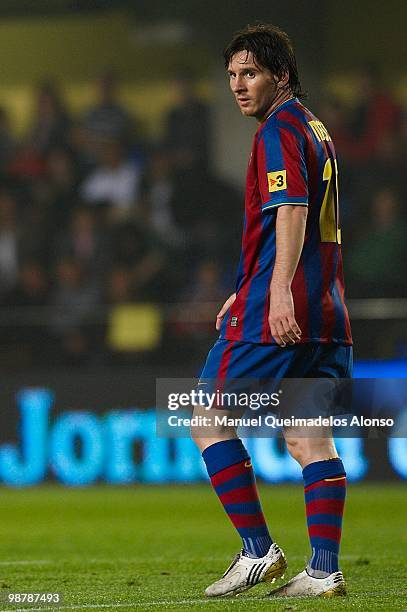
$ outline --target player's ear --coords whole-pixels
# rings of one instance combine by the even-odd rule
[[[289,72],[287,71],[285,71],[282,75],[276,82],[277,87],[281,89],[287,86],[289,79]]]

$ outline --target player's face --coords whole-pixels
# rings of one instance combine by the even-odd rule
[[[228,71],[230,82],[230,86],[239,107],[243,115],[248,116],[255,116],[259,121],[265,118],[277,95],[277,79],[268,69],[260,67],[255,64],[252,53],[244,50],[237,53],[232,57],[228,67]]]

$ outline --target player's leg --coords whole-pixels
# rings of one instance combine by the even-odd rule
[[[269,532],[261,506],[251,459],[243,443],[238,437],[233,427],[219,426],[211,428],[210,438],[201,437],[202,431],[191,429],[192,436],[201,451],[213,488],[229,518],[242,539],[242,547],[245,555],[254,558],[263,557],[268,551],[273,542]],[[219,411],[218,416],[231,416],[227,411]],[[202,414],[202,408],[195,408],[194,416]]]
[[[342,523],[346,491],[346,473],[342,461],[338,456],[330,428],[311,429],[308,436],[306,428],[287,427],[284,432],[287,448],[291,455],[302,467],[308,532],[311,546],[311,555],[305,570],[296,576],[286,585],[277,590],[272,594],[282,596],[321,595],[325,596],[342,595],[346,593],[343,575],[339,570],[338,559],[342,528]],[[311,373],[311,377],[320,377],[327,376],[341,378],[351,376],[352,360],[351,347],[319,347],[317,356],[318,364]]]
[[[283,575],[286,565],[284,555],[271,538],[261,506],[251,459],[241,440],[237,436],[235,428],[224,425],[212,424],[210,428],[196,427],[191,428],[191,435],[201,451],[213,488],[231,521],[242,540],[242,550],[220,580],[211,585],[206,591],[207,596],[223,595],[241,592],[264,580],[272,580]],[[243,378],[246,374],[232,369],[236,354],[240,350],[239,363],[245,362],[241,353],[251,347],[243,347],[227,341],[218,341],[210,352],[200,379],[216,379],[221,373],[223,377]],[[242,414],[216,409],[216,416],[238,417]],[[193,416],[208,416],[208,412],[203,407],[195,406]]]
[[[305,570],[296,576],[285,585],[271,594],[275,596],[304,596],[309,595],[329,597],[346,594],[344,578],[338,567],[338,558],[346,489],[346,474],[343,464],[336,451],[333,439],[327,431],[321,431],[322,437],[304,437],[304,429],[297,431],[293,428],[286,428],[285,439],[290,454],[296,459],[303,469],[304,489],[308,532],[311,546],[311,556]]]
[[[212,419],[210,427],[195,427],[191,429],[191,435],[200,449],[213,487],[232,523],[242,539],[244,554],[249,557],[260,558],[266,554],[273,543],[262,511],[250,457],[242,442],[237,436],[235,428],[216,423]],[[199,386],[204,389],[212,389],[216,386],[222,386],[227,379],[244,379],[247,375],[246,369],[250,361],[249,355],[253,353],[253,345],[220,340],[216,343],[209,353],[200,377]],[[243,411],[231,410],[221,410],[215,408],[210,411],[213,417],[214,413],[219,417],[240,417]],[[209,415],[204,407],[195,406],[193,416]]]
[[[338,558],[342,527],[342,521],[346,491],[346,474],[342,460],[338,457],[333,440],[328,434],[324,437],[316,438],[295,437],[295,432],[287,431],[286,436],[287,447],[290,453],[301,465],[303,472],[304,488],[307,522],[312,554],[307,566],[308,574],[316,578],[325,578],[334,572],[338,571]]]
[[[202,437],[202,430],[192,428],[192,436],[200,449],[213,487],[229,518],[242,539],[242,548],[222,577],[206,589],[205,594],[210,597],[236,594],[250,588],[263,581],[273,581],[284,574],[286,563],[283,552],[272,540],[262,511],[250,456],[233,428],[220,426],[218,431],[211,430],[209,438]],[[194,416],[202,414],[203,407],[195,407]],[[220,417],[226,411],[217,411]]]

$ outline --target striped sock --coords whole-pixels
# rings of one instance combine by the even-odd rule
[[[249,456],[240,439],[231,439],[213,444],[204,450],[202,454],[214,489],[231,521],[242,539],[244,552],[250,557],[255,558],[263,557],[268,551],[273,542],[270,536],[261,507],[258,495],[254,474]]]
[[[346,490],[346,475],[342,461],[338,458],[312,463],[305,467],[303,471],[306,509],[308,531],[312,550],[312,555],[307,566],[308,573],[315,578],[323,578],[338,570],[338,557]]]

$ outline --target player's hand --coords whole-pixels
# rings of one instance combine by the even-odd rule
[[[236,299],[236,293],[233,293],[225,302],[217,315],[216,320],[216,330],[220,330],[221,325],[225,315],[229,309]]]
[[[283,347],[288,344],[293,345],[300,341],[302,333],[295,319],[293,299],[291,289],[286,287],[276,286],[272,283],[270,289],[270,304],[268,321],[269,323],[271,334],[277,344]]]

